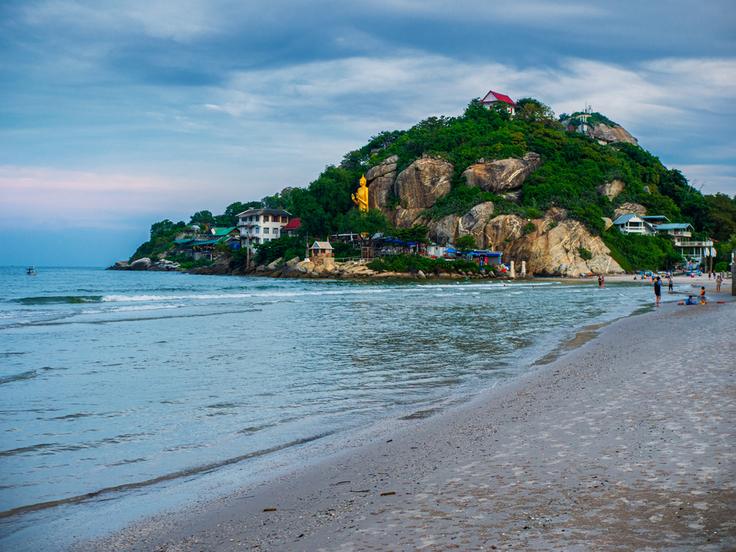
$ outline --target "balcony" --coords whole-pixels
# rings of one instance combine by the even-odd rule
[[[676,238],[675,241],[675,246],[680,247],[713,247],[713,240],[705,240],[701,241],[695,240],[684,240]]]

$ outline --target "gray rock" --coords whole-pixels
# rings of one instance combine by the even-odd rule
[[[143,257],[135,260],[130,264],[130,270],[147,270],[151,267],[152,263],[151,259],[147,257]]]
[[[434,205],[437,200],[450,192],[452,174],[454,169],[452,164],[442,159],[430,157],[423,157],[416,160],[397,176],[395,187],[396,194],[402,207],[407,210],[428,208]]]
[[[495,193],[503,192],[520,188],[528,176],[541,165],[541,158],[538,153],[528,152],[522,159],[510,158],[492,161],[484,161],[471,165],[461,174],[469,186],[476,186]]]

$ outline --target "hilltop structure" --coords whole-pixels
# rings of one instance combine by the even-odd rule
[[[481,104],[489,108],[495,106],[503,106],[512,116],[515,114],[516,104],[509,96],[491,90],[481,99]]]

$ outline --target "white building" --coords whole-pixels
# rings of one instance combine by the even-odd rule
[[[238,214],[238,228],[240,232],[241,245],[249,248],[272,240],[277,239],[281,236],[281,229],[288,224],[292,216],[287,210],[279,209],[261,208],[263,209],[250,209]]]
[[[640,216],[633,213],[628,213],[618,217],[613,223],[622,233],[629,234],[652,235],[656,234],[656,229],[654,225],[646,221]]]

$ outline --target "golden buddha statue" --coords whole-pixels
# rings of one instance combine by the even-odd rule
[[[363,175],[360,180],[360,185],[355,194],[351,194],[353,202],[357,205],[360,212],[368,212],[369,208],[369,192],[367,186],[367,182],[365,176]]]

